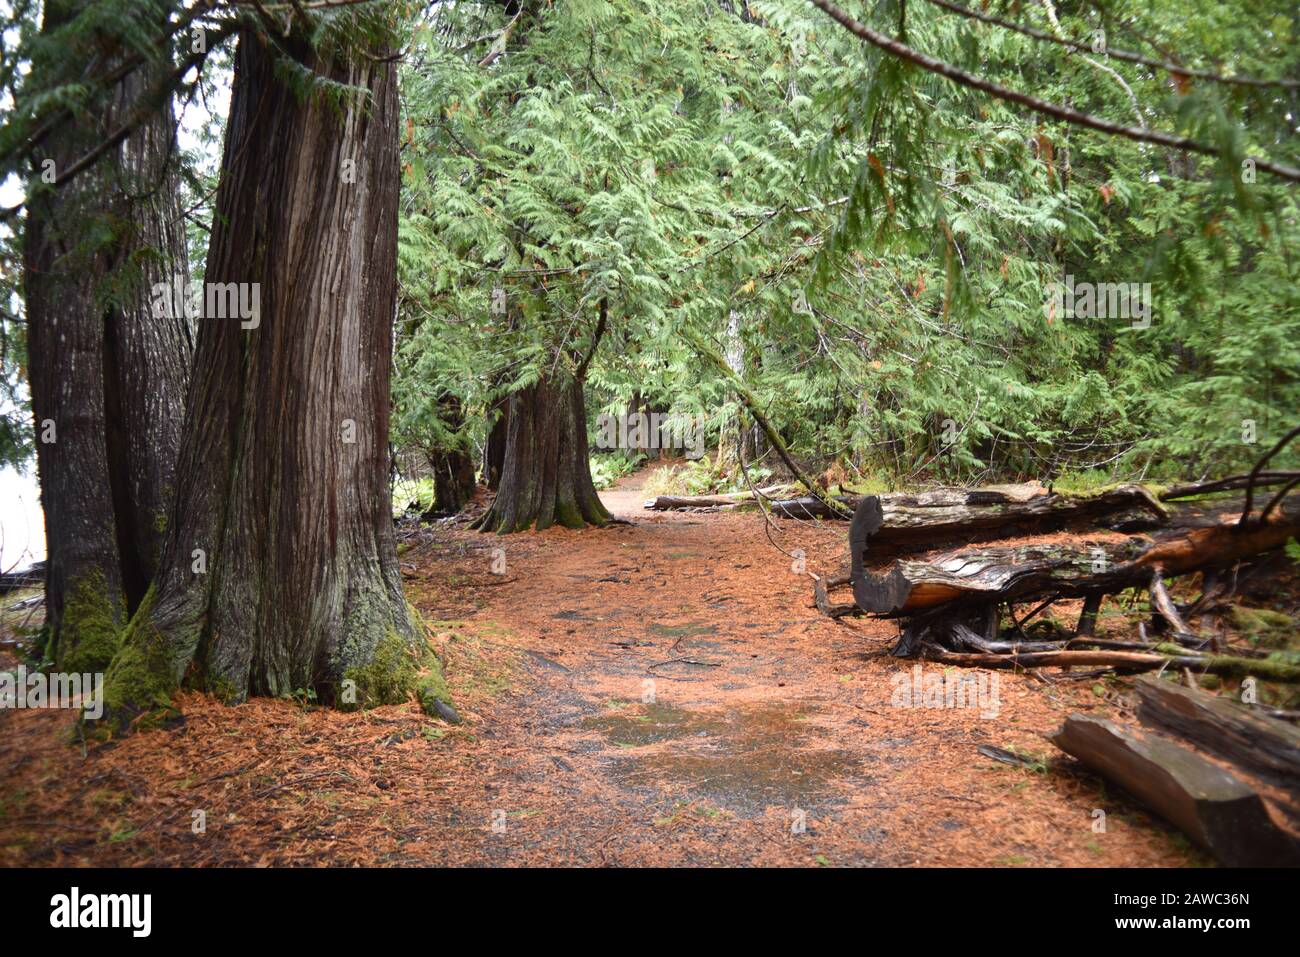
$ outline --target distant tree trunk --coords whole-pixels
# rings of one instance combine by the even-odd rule
[[[485,444],[483,466],[482,470],[484,482],[490,490],[496,491],[499,487],[504,467],[509,426],[509,397],[500,400],[494,404],[493,409],[497,416],[492,425]]]
[[[476,483],[472,457],[462,449],[435,452],[432,463],[434,475],[435,493],[433,509],[426,513],[426,518],[435,515],[451,516],[462,511],[473,495]]]
[[[313,689],[324,702],[359,706],[402,701],[417,692],[428,709],[445,695],[438,666],[404,599],[396,554],[387,475],[390,365],[396,298],[397,207],[399,186],[397,78],[392,58],[320,54],[296,33],[275,43],[309,70],[368,93],[341,103],[291,89],[266,39],[246,28],[240,35],[206,277],[210,282],[254,284],[261,302],[257,320],[209,319],[202,325],[179,465],[177,497],[159,576],[107,678],[104,704],[117,725],[167,702],[181,679],[233,700]]]
[[[612,518],[598,498],[590,472],[583,381],[576,379],[565,384],[543,380],[509,397],[508,426],[504,468],[495,502],[475,527],[504,534],[534,528],[541,530],[557,523],[570,528],[607,524]]]
[[[190,329],[181,314],[155,314],[152,286],[187,282],[186,248],[175,166],[175,121],[169,97],[153,116],[86,173],[55,191],[43,189],[38,177],[30,184],[25,239],[25,283],[30,379],[47,542],[47,655],[62,671],[103,671],[116,650],[128,617],[138,607],[158,567],[180,439],[192,351]],[[93,122],[78,121],[50,134],[36,167],[51,159],[55,172],[66,168],[122,121],[153,76],[136,71],[117,84],[107,109]],[[55,30],[85,4],[48,5],[43,31]]]
[[[729,469],[738,468],[742,461],[747,466],[758,458],[758,443],[763,441],[761,430],[756,424],[749,423],[742,407],[738,409],[732,421],[722,428],[718,453],[719,460]],[[741,333],[742,317],[740,312],[733,309],[729,313],[724,355],[727,365],[740,379],[744,380],[746,369],[745,346]]]
[[[438,516],[448,516],[457,514],[463,509],[473,495],[476,485],[473,461],[468,451],[462,446],[434,450],[428,458],[433,474],[435,491],[433,504],[421,517],[426,521]],[[449,427],[454,430],[459,441],[464,419],[459,398],[449,394],[442,403],[443,415]]]

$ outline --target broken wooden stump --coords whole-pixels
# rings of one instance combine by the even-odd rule
[[[862,612],[855,603],[844,603],[836,604],[831,602],[829,595],[829,588],[850,584],[850,577],[846,574],[828,577],[822,577],[814,576],[814,602],[819,612],[829,617],[838,619],[847,616],[860,614]]]
[[[1108,720],[1074,713],[1051,739],[1061,749],[1134,796],[1227,866],[1300,866],[1300,839],[1280,826],[1261,797],[1246,781],[1189,749],[1167,739],[1142,730],[1122,728]]]

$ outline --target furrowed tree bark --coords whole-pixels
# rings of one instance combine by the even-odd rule
[[[462,449],[441,450],[433,455],[431,465],[433,472],[435,492],[433,507],[423,516],[426,520],[436,516],[449,516],[458,514],[472,497],[475,486],[473,463],[468,453]]]
[[[190,328],[181,314],[154,311],[154,284],[184,285],[189,275],[174,156],[176,130],[170,95],[153,114],[81,176],[60,187],[47,188],[36,175],[30,183],[25,238],[25,287],[31,387],[48,552],[46,567],[47,654],[59,671],[101,672],[115,653],[128,617],[139,606],[158,567],[180,439],[192,349]],[[36,170],[62,171],[117,126],[168,63],[129,71],[113,88],[104,111],[94,121],[59,124],[35,155]],[[42,30],[50,32],[81,12],[85,3],[47,4]]]
[[[231,701],[312,689],[322,701],[346,707],[405,701],[414,693],[430,712],[446,694],[438,666],[402,594],[387,481],[390,359],[396,299],[396,245],[399,178],[396,69],[392,59],[311,48],[298,32],[276,42],[309,70],[365,92],[339,103],[289,88],[266,38],[246,27],[240,34],[206,277],[209,283],[248,283],[261,303],[256,320],[208,318],[202,322],[178,472],[178,490],[160,573],[106,679],[105,711],[115,727],[166,704],[179,683],[203,687]]]

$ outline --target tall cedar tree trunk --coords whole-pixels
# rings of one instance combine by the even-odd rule
[[[493,505],[476,526],[479,530],[506,533],[527,530],[531,525],[540,531],[557,523],[570,528],[607,524],[612,518],[598,498],[590,473],[583,383],[580,376],[565,384],[544,380],[510,395],[508,404],[506,446],[500,484]]]
[[[246,28],[239,37],[222,169],[207,265],[208,282],[260,283],[260,324],[244,329],[238,320],[207,319],[200,329],[193,384],[178,470],[177,501],[155,592],[135,620],[107,679],[104,704],[115,726],[165,703],[182,680],[233,701],[312,689],[326,702],[348,707],[404,701],[417,692],[428,710],[445,697],[440,670],[404,598],[396,555],[387,472],[390,363],[396,299],[397,210],[399,187],[397,77],[392,59],[314,51],[297,34],[276,42],[314,72],[369,93],[340,104],[289,89],[264,38]]]
[[[182,316],[154,315],[152,286],[188,280],[185,238],[174,163],[175,123],[170,96],[151,118],[95,166],[56,191],[31,183],[25,238],[25,271],[30,379],[47,542],[47,654],[61,671],[104,671],[116,650],[129,617],[139,605],[158,568],[180,440],[192,352],[190,329]],[[50,135],[36,163],[38,172],[48,158],[60,172],[120,123],[153,77],[137,71],[116,85],[108,108],[93,122],[79,120]],[[49,32],[78,13],[84,3],[47,4],[43,30]]]

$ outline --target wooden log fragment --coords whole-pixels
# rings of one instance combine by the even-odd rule
[[[1238,678],[1252,677],[1281,682],[1300,682],[1300,666],[1286,662],[1221,655],[1166,654],[1162,652],[1063,649],[1002,654],[955,652],[946,651],[940,644],[964,644],[965,640],[959,631],[957,637],[945,632],[941,642],[928,635],[912,641],[912,645],[896,647],[893,654],[905,657],[913,652],[936,662],[965,667],[1000,668],[1078,667],[1109,667],[1132,672],[1150,671],[1166,668],[1189,668],[1195,672]]]
[[[1100,592],[1093,591],[1086,594],[1083,607],[1076,627],[1075,638],[1081,638],[1092,637],[1095,633],[1096,622],[1103,596]]]
[[[1140,701],[1138,716],[1143,723],[1173,731],[1208,751],[1262,776],[1294,792],[1300,793],[1300,729],[1230,699],[1151,678],[1142,678],[1136,683]]]
[[[838,496],[834,500],[843,506],[844,512],[834,511],[826,501],[808,496],[798,498],[771,502],[769,507],[773,515],[780,517],[799,519],[828,518],[842,518],[854,511],[859,503],[859,498],[850,496]]]
[[[1058,747],[1122,788],[1187,835],[1191,840],[1228,866],[1300,866],[1300,841],[1275,821],[1261,797],[1246,781],[1188,749],[1150,732],[1124,729],[1107,720],[1075,713],[1051,739]]]
[[[741,492],[681,496],[663,495],[644,501],[643,508],[651,510],[679,510],[722,507],[754,502],[754,493],[747,490]],[[775,485],[757,490],[758,495],[766,497],[784,490],[787,486]]]
[[[860,610],[855,603],[845,603],[835,604],[830,601],[829,594],[829,588],[844,585],[850,583],[847,574],[825,578],[821,577],[814,577],[814,602],[818,610],[829,617],[836,618],[860,614]]]
[[[933,553],[917,559],[899,559],[881,570],[866,570],[862,552],[851,541],[855,598],[865,612],[884,615],[907,615],[960,600],[1000,601],[1033,600],[1051,595],[1082,598],[1093,592],[1110,593],[1136,586],[1148,588],[1157,569],[1165,576],[1184,574],[1204,568],[1222,566],[1281,547],[1300,532],[1300,512],[1290,517],[1277,511],[1268,522],[1239,526],[1231,519],[1196,527],[1164,529],[1142,535],[1083,538],[1063,543],[1015,545],[979,545]]]
[[[960,544],[978,538],[993,538],[1054,531],[1075,524],[1097,525],[1108,520],[1127,528],[1158,527],[1168,521],[1168,512],[1148,490],[1139,485],[1125,485],[1102,492],[1080,496],[1050,493],[1038,486],[1001,487],[970,490],[942,490],[914,495],[866,496],[857,505],[853,526],[860,541],[852,543],[854,548],[892,546]],[[1140,514],[1146,521],[1135,520]]]
[[[643,506],[645,509],[661,511],[706,508],[714,508],[734,506],[746,500],[742,497],[725,495],[703,495],[699,496],[659,496],[645,501]]]

